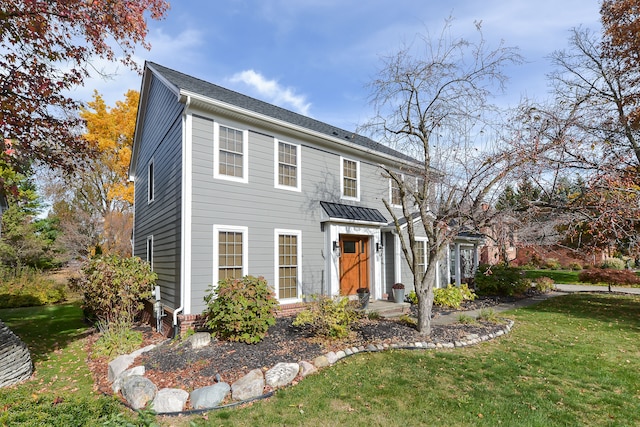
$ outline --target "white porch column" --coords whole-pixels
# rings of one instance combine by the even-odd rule
[[[461,284],[461,268],[460,255],[461,257],[460,250],[460,243],[455,243],[454,255],[455,267],[455,283],[458,288]]]

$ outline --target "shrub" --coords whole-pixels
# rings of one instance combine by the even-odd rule
[[[465,324],[473,324],[477,323],[476,319],[475,319],[471,316],[467,314],[459,314],[457,318],[458,323]]]
[[[524,279],[522,270],[518,268],[505,265],[485,265],[480,265],[476,274],[476,291],[478,295],[498,295],[511,296],[523,293],[527,290],[529,283]]]
[[[494,309],[490,308],[483,308],[485,309],[481,309],[478,316],[478,320],[485,321],[493,323],[498,323],[499,321],[497,314]]]
[[[594,283],[594,284],[603,283],[608,285],[611,292],[611,285],[629,285],[640,284],[640,278],[633,271],[629,270],[603,269],[588,269],[580,272],[578,277],[581,282]]]
[[[151,269],[149,264],[137,257],[120,257],[116,255],[92,258],[83,268],[80,277],[71,281],[72,287],[83,293],[85,312],[90,316],[107,325],[112,323],[131,324],[144,307],[144,300],[151,297],[151,289],[157,278],[156,274]]]
[[[573,262],[568,265],[568,268],[574,271],[578,271],[583,269],[583,267],[580,263],[576,262]]]
[[[275,316],[278,304],[273,292],[263,277],[246,276],[240,279],[227,279],[219,281],[217,288],[211,285],[205,297],[207,308],[204,313],[206,318],[205,325],[210,328],[217,337],[221,339],[250,343],[260,342],[266,334],[269,327],[275,324]]]
[[[398,322],[409,327],[415,328],[417,325],[417,320],[405,314],[403,314],[398,318]]]
[[[553,258],[546,258],[544,262],[543,268],[549,269],[552,270],[558,270],[562,267],[560,263],[557,259]]]
[[[131,324],[123,321],[115,321],[108,325],[103,324],[99,322],[98,325],[101,335],[95,343],[93,347],[93,357],[104,356],[110,357],[130,353],[140,347],[143,341],[143,337],[142,332],[131,330]]]
[[[617,258],[606,258],[599,266],[600,268],[605,269],[624,270],[626,266],[626,264],[624,260]]]
[[[438,288],[434,290],[434,304],[452,308],[459,308],[464,300],[468,300],[473,301],[476,297],[474,292],[468,288],[467,284],[463,284],[459,287],[449,285],[445,288]]]
[[[413,290],[409,292],[409,293],[407,296],[408,301],[412,304],[417,305],[418,303],[418,298],[416,292]]]
[[[64,286],[55,282],[56,281],[47,278],[40,272],[32,268],[19,266],[15,268],[0,269],[0,308],[9,308],[53,304],[61,302],[66,299],[66,294]]]
[[[554,289],[554,282],[552,278],[546,277],[542,276],[544,277],[539,277],[535,280],[536,286],[536,290],[540,291],[538,292],[546,293]]]
[[[351,325],[361,317],[360,313],[357,309],[357,302],[351,301],[347,298],[331,298],[327,296],[317,296],[314,301],[310,303],[308,308],[302,311],[298,314],[293,322],[293,326],[303,326],[308,328],[314,334],[318,336],[334,338],[343,338],[348,336],[351,330]]]

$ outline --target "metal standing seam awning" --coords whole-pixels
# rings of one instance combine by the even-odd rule
[[[376,209],[330,202],[321,201],[320,204],[325,212],[331,220],[362,222],[382,224],[386,225],[388,222],[386,218],[382,215],[380,211]]]

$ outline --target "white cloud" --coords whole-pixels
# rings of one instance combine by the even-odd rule
[[[292,89],[281,86],[276,80],[270,80],[254,70],[250,69],[235,74],[228,80],[232,83],[241,83],[251,88],[268,101],[279,106],[290,108],[299,113],[305,115],[309,115],[311,103],[307,102],[305,96],[296,94]]]

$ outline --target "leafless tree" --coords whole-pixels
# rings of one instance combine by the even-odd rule
[[[451,20],[447,20],[437,39],[427,34],[417,36],[416,40],[393,55],[384,58],[376,78],[370,83],[371,101],[376,116],[362,127],[376,138],[417,159],[413,167],[397,168],[381,165],[384,176],[390,179],[401,203],[401,208],[396,208],[385,196],[384,203],[395,224],[402,250],[412,272],[419,303],[418,330],[430,335],[433,290],[436,283],[438,260],[443,260],[450,244],[460,231],[480,231],[492,212],[488,207],[492,191],[527,157],[506,148],[507,144],[497,137],[501,114],[492,101],[492,96],[503,91],[507,79],[503,68],[522,62],[517,49],[500,44],[492,50],[483,38],[480,23],[476,23],[477,41],[471,41],[451,35]],[[420,267],[422,252],[415,243],[418,236],[427,236],[427,268]]]

